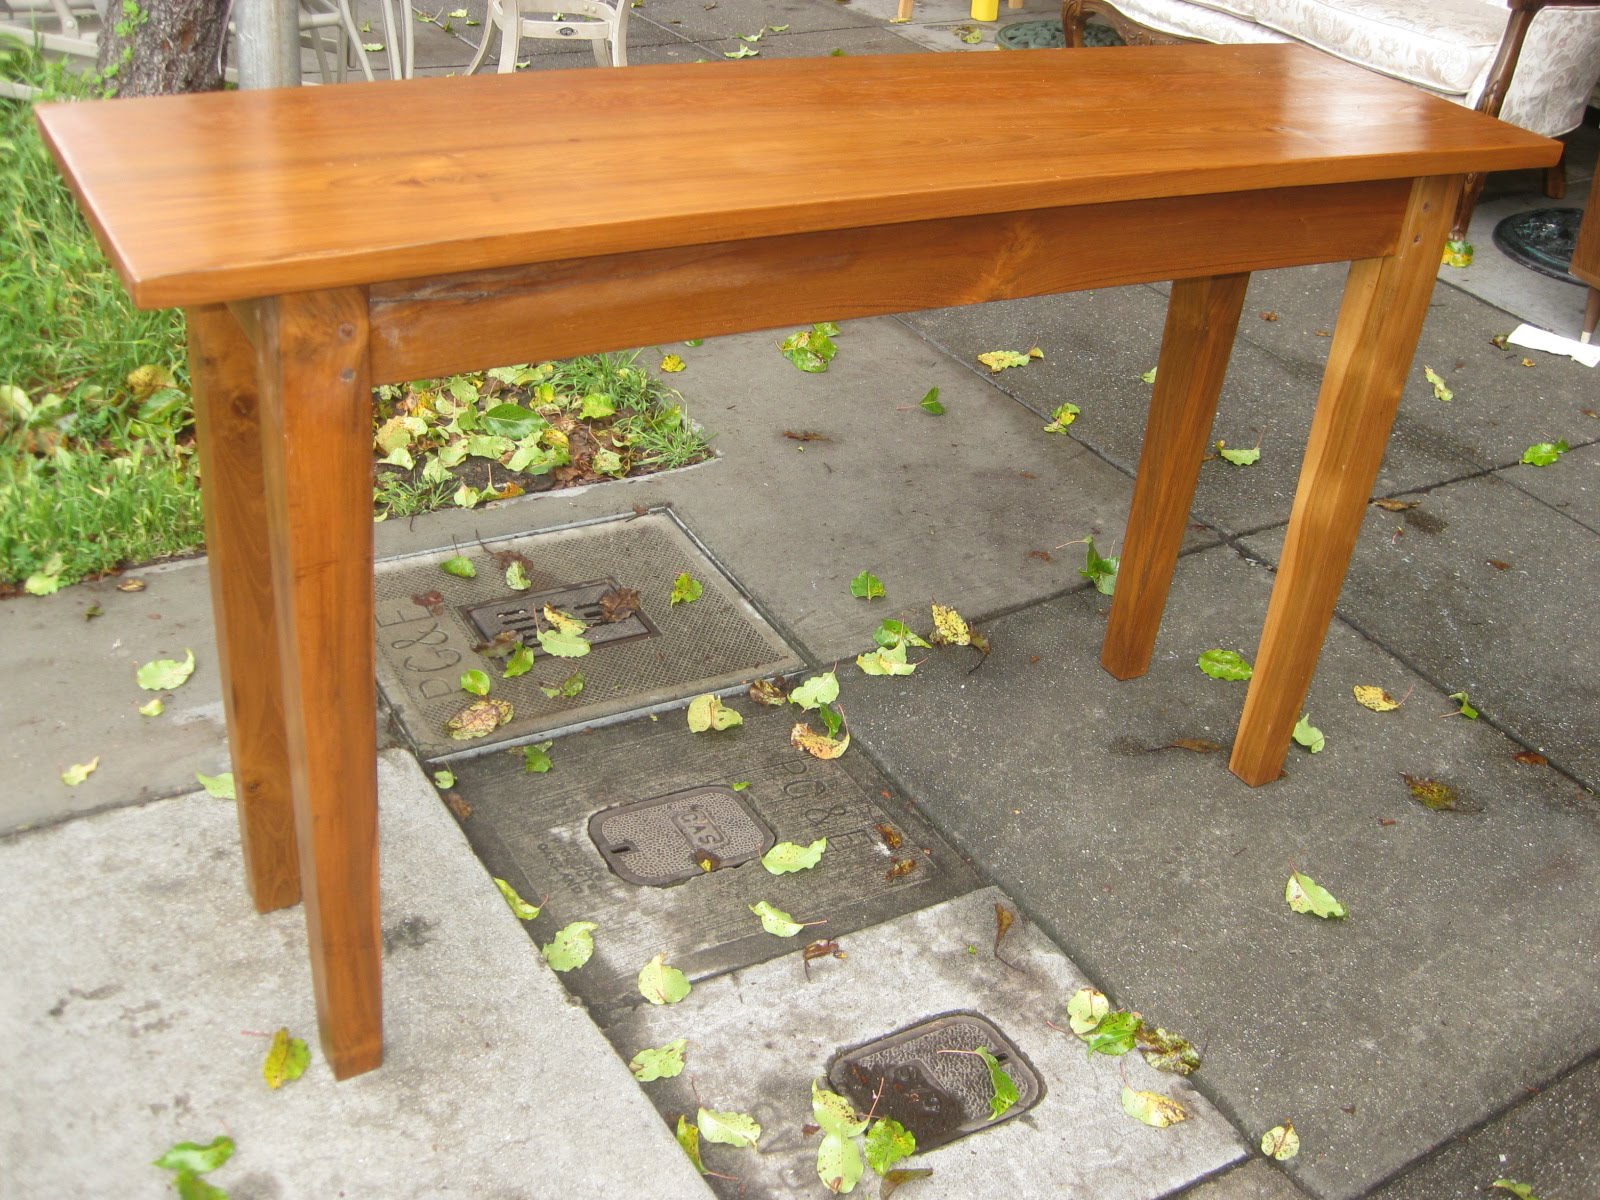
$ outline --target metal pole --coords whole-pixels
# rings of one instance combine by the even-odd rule
[[[298,26],[299,0],[235,0],[234,19],[237,37],[239,87],[245,89],[298,86],[301,80],[301,65]]]

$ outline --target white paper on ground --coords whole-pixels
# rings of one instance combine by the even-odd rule
[[[1585,344],[1527,324],[1521,324],[1507,338],[1508,343],[1570,357],[1591,368],[1600,365],[1600,344]]]

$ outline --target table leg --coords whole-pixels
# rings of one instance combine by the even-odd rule
[[[291,776],[311,958],[324,1054],[340,1079],[371,1070],[382,1061],[381,948],[377,863],[376,702],[374,655],[371,411],[366,290],[351,288],[278,297],[257,303],[266,499]]]
[[[1148,669],[1212,425],[1249,278],[1248,274],[1178,280],[1173,284],[1144,441],[1101,659],[1103,667],[1120,680],[1143,675]]]
[[[1431,177],[1415,181],[1393,255],[1352,263],[1303,463],[1282,556],[1230,762],[1232,772],[1253,787],[1277,779],[1311,681],[1380,465],[1433,290],[1439,258],[1461,187],[1460,177]]]
[[[261,437],[254,348],[233,315],[224,306],[206,306],[186,313],[213,608],[247,885],[258,911],[265,912],[295,904],[301,898],[281,689],[279,684],[276,623],[270,577],[266,511],[263,498]]]

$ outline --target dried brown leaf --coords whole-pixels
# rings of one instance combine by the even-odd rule
[[[635,615],[641,611],[642,601],[639,591],[632,588],[620,586],[608,590],[599,597],[602,619],[609,623],[614,623]]]
[[[1372,503],[1386,511],[1395,512],[1405,511],[1419,506],[1421,501],[1406,501],[1390,498],[1373,498]]]
[[[892,880],[906,876],[916,869],[917,863],[915,859],[909,858],[897,859],[885,874],[885,880]]]
[[[1541,766],[1549,764],[1547,757],[1535,751],[1525,750],[1514,755],[1513,760],[1519,764],[1531,766]]]

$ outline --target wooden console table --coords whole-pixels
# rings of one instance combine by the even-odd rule
[[[1299,47],[1256,45],[816,59],[584,71],[41,106],[44,134],[138,305],[186,308],[216,618],[249,888],[262,912],[304,899],[324,1051],[340,1078],[375,1068],[383,1058],[375,771],[371,385],[483,367],[761,328],[1157,280],[1175,280],[1102,664],[1121,679],[1147,670],[1251,270],[1348,259],[1353,262],[1230,768],[1252,786],[1277,778],[1326,633],[1415,347],[1463,174],[1551,165],[1560,145]]]

